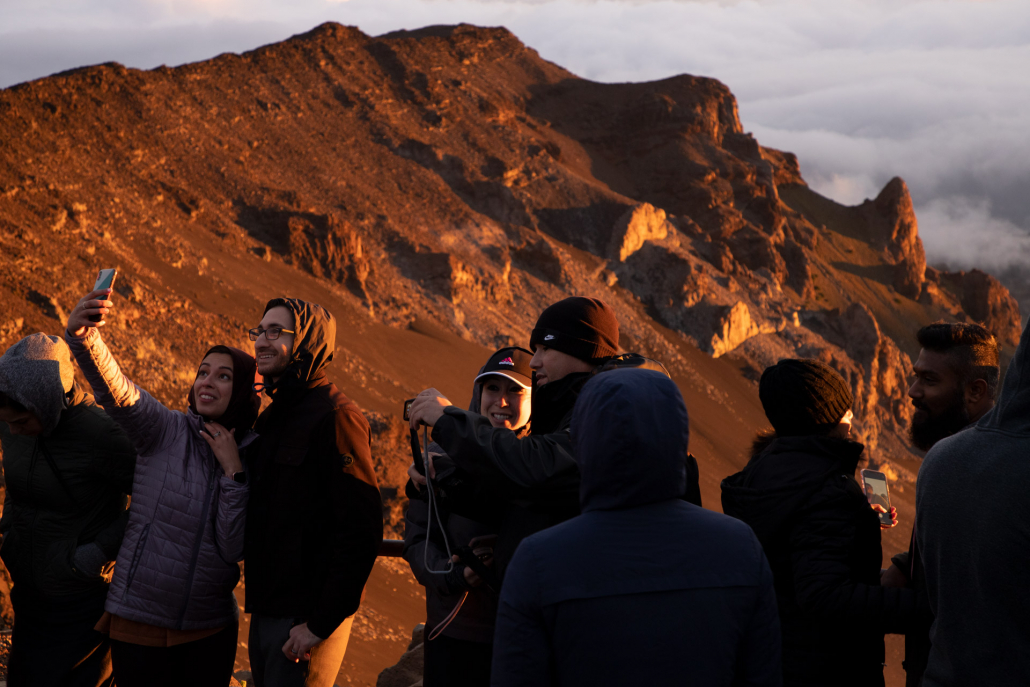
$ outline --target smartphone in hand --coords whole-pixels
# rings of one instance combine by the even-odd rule
[[[111,268],[107,269],[101,269],[99,273],[93,289],[94,291],[102,289],[113,289],[113,285],[117,274],[117,269]],[[90,321],[99,322],[102,320],[102,316],[98,314],[89,316]]]
[[[881,524],[890,526],[893,520],[889,512],[891,507],[887,479],[884,473],[864,468],[861,473],[866,496],[871,506],[880,504],[886,512],[878,513]]]

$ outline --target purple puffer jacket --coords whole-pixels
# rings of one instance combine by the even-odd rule
[[[240,577],[238,561],[242,559],[249,487],[226,477],[205,440],[199,435],[203,418],[191,411],[187,414],[168,409],[125,377],[94,327],[82,338],[64,335],[99,404],[126,431],[139,454],[135,470],[129,518],[106,601],[106,610],[123,618],[165,628],[189,630],[222,627],[239,616],[233,590]],[[241,448],[257,437],[251,432],[240,443]]]

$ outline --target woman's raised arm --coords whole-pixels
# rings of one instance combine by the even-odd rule
[[[166,430],[175,425],[175,414],[139,388],[124,375],[100,336],[98,328],[106,324],[105,316],[113,309],[113,303],[107,299],[112,289],[104,289],[91,292],[81,299],[69,316],[65,339],[92,389],[97,401],[105,410],[127,433],[137,451],[142,455],[147,454],[163,443]],[[100,321],[95,322],[88,319],[92,315],[101,315]]]

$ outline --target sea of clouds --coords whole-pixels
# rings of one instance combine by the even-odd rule
[[[352,24],[373,35],[397,29],[463,22],[507,27],[541,55],[584,77],[602,81],[641,81],[688,73],[719,78],[737,94],[742,122],[763,144],[797,153],[809,185],[840,202],[853,204],[876,195],[892,176],[902,176],[910,186],[930,261],[997,271],[1030,266],[1030,25],[1030,1],[1017,0],[779,0],[728,2],[696,0],[295,0],[4,0],[0,7],[0,88],[81,65],[114,60],[139,69],[201,60],[226,51],[240,52],[302,32],[326,20]]]

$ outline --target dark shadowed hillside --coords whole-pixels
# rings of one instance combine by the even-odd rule
[[[132,378],[166,402],[181,407],[197,361],[210,342],[242,343],[269,297],[285,294],[321,302],[338,317],[338,342],[331,378],[374,416],[388,518],[397,525],[405,463],[399,404],[427,386],[437,386],[459,404],[467,404],[473,373],[494,347],[526,343],[537,313],[549,303],[572,293],[600,297],[615,307],[622,327],[621,346],[664,360],[685,394],[692,421],[692,452],[699,457],[705,505],[719,508],[719,481],[745,464],[750,438],[765,424],[754,383],[764,366],[786,356],[816,357],[836,365],[856,390],[858,427],[873,462],[895,479],[903,526],[885,536],[886,554],[906,548],[919,457],[902,438],[912,411],[905,395],[918,326],[940,318],[983,321],[1010,347],[1021,329],[1017,305],[997,280],[981,272],[947,273],[927,268],[907,187],[896,178],[872,201],[844,207],[809,190],[794,155],[763,147],[741,127],[733,94],[719,81],[685,75],[638,85],[588,82],[543,59],[503,28],[435,27],[372,38],[353,28],[328,24],[279,44],[172,69],[130,70],[114,63],[77,70],[0,91],[0,349],[32,331],[60,332],[65,313],[91,285],[98,267],[118,266],[117,310],[106,336]],[[384,568],[368,597],[365,639],[358,630],[347,662],[355,685],[394,661],[407,643],[409,623]]]

